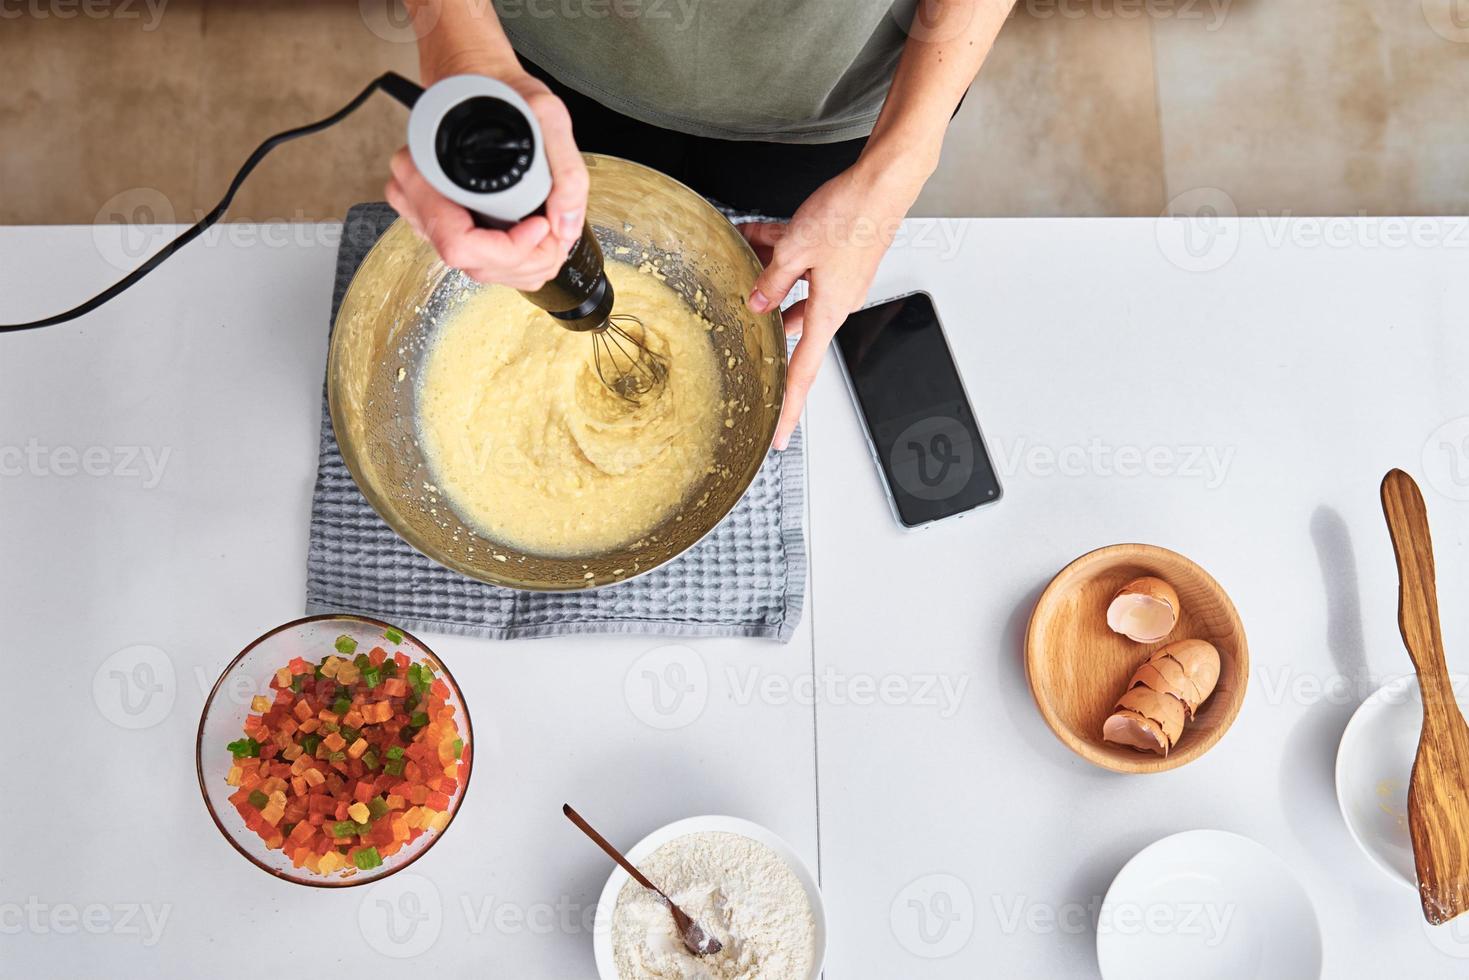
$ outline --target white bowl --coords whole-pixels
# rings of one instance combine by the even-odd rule
[[[1139,852],[1121,869],[1105,897],[1096,931],[1099,970],[1107,980],[1250,980],[1315,980],[1321,975],[1322,949],[1319,924],[1310,899],[1287,865],[1266,847],[1237,834],[1214,830],[1196,830],[1165,837]]]
[[[808,980],[814,980],[821,975],[826,945],[826,922],[823,904],[816,878],[793,849],[786,842],[764,827],[746,820],[724,816],[698,816],[677,821],[650,833],[629,850],[623,852],[635,866],[669,841],[695,833],[722,832],[743,836],[766,846],[785,862],[805,890],[814,921],[814,956]],[[612,939],[612,921],[619,893],[631,877],[620,867],[615,867],[602,891],[596,912],[594,930],[594,954],[599,977],[603,980],[620,980],[613,954]]]
[[[1351,836],[1370,860],[1390,877],[1417,892],[1416,871],[1407,821],[1407,791],[1422,724],[1422,702],[1416,675],[1407,674],[1382,686],[1359,706],[1343,732],[1336,759],[1335,780],[1338,803]],[[1462,708],[1468,707],[1465,675],[1452,676],[1456,699]]]

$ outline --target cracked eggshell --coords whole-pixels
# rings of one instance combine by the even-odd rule
[[[1161,648],[1152,655],[1154,660],[1167,657],[1177,662],[1198,691],[1200,704],[1212,694],[1220,676],[1221,664],[1218,650],[1206,640],[1190,639],[1175,642]]]
[[[1132,678],[1131,685],[1143,684],[1157,692],[1174,694],[1184,702],[1192,719],[1203,698],[1195,685],[1181,665],[1170,657],[1155,657],[1138,668]]]
[[[1142,751],[1151,751],[1160,755],[1166,755],[1170,746],[1162,730],[1147,717],[1129,709],[1123,709],[1115,712],[1104,721],[1102,736],[1105,741],[1126,746]]]
[[[1180,606],[1176,591],[1166,582],[1156,577],[1144,576],[1133,580],[1118,590],[1108,607],[1106,616],[1109,629],[1139,643],[1152,643],[1163,639],[1169,635],[1177,624]]]
[[[1130,688],[1117,702],[1117,708],[1129,709],[1151,720],[1160,727],[1170,748],[1177,743],[1181,736],[1186,719],[1186,709],[1183,701],[1171,694],[1161,693],[1144,686],[1136,686]]]

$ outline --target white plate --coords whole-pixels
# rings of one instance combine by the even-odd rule
[[[792,848],[774,833],[750,821],[726,816],[700,816],[683,819],[667,825],[646,836],[631,849],[623,852],[635,866],[667,842],[691,834],[709,832],[726,832],[746,837],[766,846],[785,862],[805,890],[815,924],[813,965],[807,980],[819,977],[823,966],[826,943],[826,923],[823,904],[816,878]],[[612,942],[612,918],[618,895],[630,878],[621,867],[615,867],[602,891],[596,912],[594,928],[594,954],[599,977],[603,980],[620,980],[613,955]]]
[[[1234,833],[1199,829],[1163,838],[1141,851],[1124,866],[1108,890],[1098,921],[1097,953],[1101,974],[1109,980],[1226,980],[1319,978],[1321,969],[1321,937],[1316,915],[1307,893],[1283,861],[1262,845]]]
[[[1338,803],[1350,833],[1363,852],[1386,874],[1416,892],[1416,873],[1407,821],[1407,790],[1422,725],[1422,703],[1416,676],[1410,674],[1385,684],[1362,703],[1345,728],[1337,754],[1335,780]],[[1465,675],[1455,675],[1452,679],[1460,707],[1467,707]]]

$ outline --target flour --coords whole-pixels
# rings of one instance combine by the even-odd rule
[[[653,893],[630,880],[619,893],[613,916],[612,937],[615,963],[621,980],[809,980],[815,954],[815,922],[805,889],[786,863],[765,845],[734,833],[710,832],[683,836],[666,843],[637,865],[668,897],[724,945],[718,954],[697,958],[684,945],[667,907]]]

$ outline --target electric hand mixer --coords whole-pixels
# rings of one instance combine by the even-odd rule
[[[414,101],[408,127],[408,146],[416,167],[434,190],[468,210],[477,226],[504,230],[533,215],[543,213],[552,182],[538,122],[528,104],[506,83],[480,75],[458,75],[438,81]],[[635,315],[613,313],[614,290],[605,272],[602,250],[589,223],[584,223],[582,233],[555,277],[536,290],[521,292],[529,301],[548,312],[564,328],[592,335],[594,366],[605,387],[631,402],[654,391],[667,378],[667,363],[644,345],[645,327]]]
[[[660,257],[668,286],[691,302],[702,293],[701,314],[727,345],[721,365],[721,393],[727,404],[744,406],[737,424],[720,440],[705,482],[678,515],[644,541],[594,556],[506,555],[507,545],[484,547],[478,532],[421,490],[427,466],[417,436],[414,386],[400,383],[407,374],[416,375],[437,323],[432,316],[403,317],[403,309],[431,309],[452,278],[433,248],[399,220],[387,229],[357,267],[334,322],[327,368],[327,401],[341,458],[366,500],[399,536],[430,559],[485,583],[522,590],[572,591],[604,586],[655,570],[696,544],[734,508],[765,462],[782,407],[788,347],[778,310],[753,316],[743,303],[761,272],[760,262],[735,225],[699,195],[658,171],[614,157],[589,154],[588,222],[609,229],[619,243]],[[341,108],[322,119],[272,135],[257,145],[209,213],[103,291],[63,312],[42,319],[0,325],[0,335],[68,323],[92,312],[133,286],[223,218],[248,176],[275,147],[336,125],[381,91],[410,109],[410,143],[416,164],[439,191],[466,208],[487,227],[505,227],[543,209],[551,183],[534,114],[512,89],[486,78],[450,78],[427,90],[390,71],[372,80]],[[614,298],[597,239],[586,229],[554,279],[528,297],[566,328],[591,334],[599,372],[617,394],[633,400],[661,384],[669,369],[658,355],[646,353],[640,323],[612,312]],[[97,317],[93,329],[117,322]]]
[[[272,136],[259,145],[233,179],[223,199],[206,216],[106,290],[62,314],[25,323],[0,324],[0,333],[18,332],[65,323],[94,310],[132,286],[223,217],[244,180],[276,145],[329,128],[347,117],[379,89],[410,109],[408,144],[415,164],[432,188],[468,210],[478,226],[505,230],[543,210],[552,185],[538,121],[526,101],[506,83],[480,75],[455,75],[425,89],[392,71],[377,77],[342,109],[320,121]],[[668,376],[666,362],[644,345],[645,328],[635,315],[613,314],[614,290],[605,273],[603,254],[590,224],[586,225],[554,279],[524,296],[566,328],[592,335],[594,368],[605,386],[619,396],[634,402],[658,388]]]

